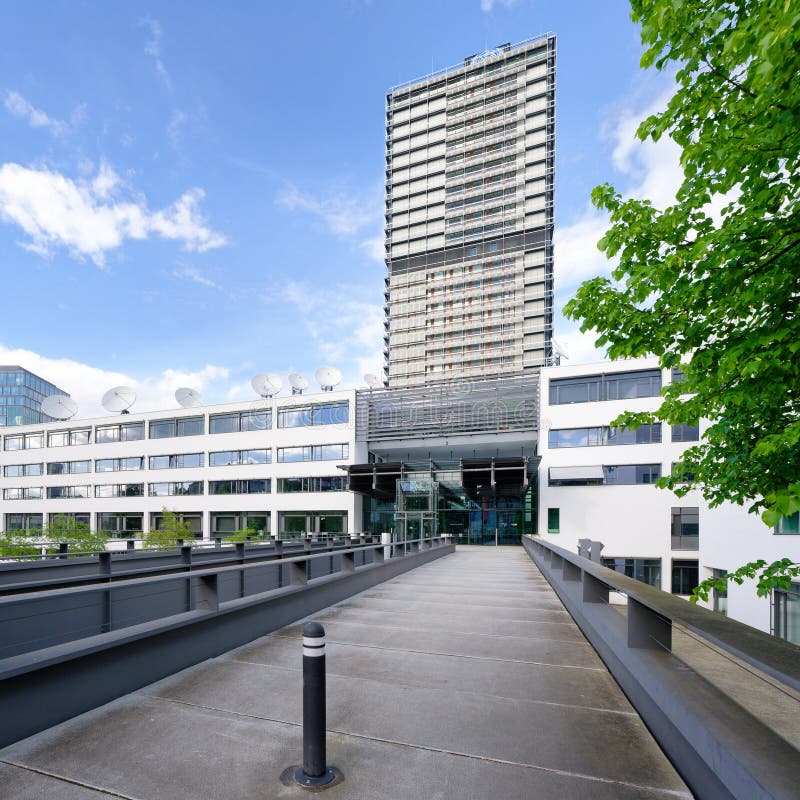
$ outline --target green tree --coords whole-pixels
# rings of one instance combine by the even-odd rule
[[[189,524],[177,513],[162,507],[162,524],[158,530],[152,529],[145,536],[144,543],[146,547],[176,547],[176,539],[182,539],[188,543],[195,538]]]
[[[632,19],[641,24],[642,66],[675,71],[676,90],[664,111],[643,120],[636,135],[643,140],[669,136],[680,146],[683,180],[674,205],[658,210],[648,200],[625,199],[609,185],[597,186],[591,196],[596,207],[610,212],[611,224],[598,246],[607,256],[620,258],[610,280],[600,277],[585,282],[565,308],[565,315],[582,322],[582,330],[595,330],[612,358],[656,354],[663,368],[680,367],[686,382],[665,387],[661,407],[653,414],[623,414],[614,424],[633,426],[657,420],[686,424],[703,417],[711,422],[701,443],[688,449],[673,474],[657,482],[681,496],[693,488],[699,489],[712,507],[728,500],[760,513],[767,526],[800,509],[800,197],[800,3],[793,0],[632,0]],[[733,580],[757,576],[759,595],[787,585],[800,568],[787,558],[770,565],[758,560],[731,574]],[[705,599],[713,581],[706,581],[695,594]]]
[[[55,514],[50,520],[43,532],[44,538],[53,544],[64,542],[69,543],[69,550],[75,552],[94,552],[106,549],[106,540],[104,536],[92,532],[88,523],[80,521],[69,515],[63,514]]]

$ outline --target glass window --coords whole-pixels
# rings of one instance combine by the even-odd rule
[[[222,466],[235,465],[239,463],[239,455],[238,451],[222,451],[218,452],[213,452],[209,453],[209,460],[210,466]]]
[[[254,411],[252,412],[243,412],[240,416],[240,427],[241,431],[257,431],[271,429],[271,413],[267,411]]]
[[[348,458],[348,454],[349,448],[347,444],[335,444],[331,445],[322,445],[314,446],[313,451],[313,460],[332,460]]]
[[[547,527],[547,533],[560,533],[560,508],[548,508]]]
[[[649,464],[645,465],[629,465],[603,466],[604,479],[604,483],[610,485],[628,485],[653,484],[661,475],[661,464]]]
[[[672,565],[672,574],[671,593],[681,595],[690,595],[699,582],[699,576],[698,561],[678,560],[673,560]]]
[[[271,462],[271,451],[264,449],[258,449],[254,450],[246,450],[240,451],[240,456],[239,463],[244,464],[265,464]]]
[[[617,373],[550,380],[549,389],[549,401],[551,405],[590,402],[602,400],[615,400],[659,396],[661,388],[661,370],[644,370],[625,373]]]
[[[673,507],[671,511],[671,531],[673,537],[695,537],[699,536],[699,507]]]
[[[150,422],[149,435],[151,439],[166,438],[175,437],[175,420],[158,420]]]
[[[190,453],[188,454],[180,454],[149,457],[149,469],[184,468],[204,467],[204,453]]]
[[[65,446],[69,444],[69,431],[60,431],[58,432],[50,432],[48,435],[48,446],[50,447]]]
[[[243,412],[211,415],[209,419],[209,433],[229,433],[245,431],[265,430],[271,428],[271,412],[266,410],[255,410]]]
[[[143,440],[145,437],[145,429],[144,422],[137,422],[133,423],[128,423],[120,425],[120,441],[134,441]]]
[[[345,476],[313,476],[315,477],[278,478],[277,491],[281,493],[316,492],[343,491],[347,489],[347,480]]]
[[[656,587],[660,589],[661,578],[660,574],[661,568],[661,559],[625,558],[601,558],[602,565],[635,579]]]
[[[4,436],[4,449],[8,451],[9,450],[20,450],[24,449],[24,436]]]
[[[671,425],[672,433],[672,442],[694,442],[699,441],[699,424],[689,425],[685,424]]]
[[[789,590],[773,590],[773,631],[774,635],[800,646],[800,584],[793,583]]]
[[[608,435],[607,444],[614,445],[655,443],[661,443],[661,424],[659,423],[641,425],[637,428],[608,428]]]
[[[204,416],[180,418],[177,421],[177,436],[191,436],[204,434]]]
[[[278,448],[277,453],[277,460],[279,463],[290,462],[298,462],[311,460],[311,447],[302,447],[292,447]]]
[[[90,443],[91,433],[91,429],[80,429],[78,430],[73,430],[69,431],[69,441],[70,445],[84,445]]]
[[[149,496],[199,495],[203,494],[203,481],[195,481],[191,482],[173,482],[149,483]]]
[[[349,403],[345,402],[320,405],[316,405],[312,407],[312,425],[339,424],[348,422],[349,416]]]
[[[781,517],[775,528],[775,534],[796,534],[800,533],[800,512],[794,512],[793,514]]]
[[[119,441],[120,434],[120,430],[119,426],[106,426],[102,427],[97,427],[95,431],[95,439],[96,443],[106,443]]]
[[[25,449],[38,449],[44,447],[44,438],[43,434],[39,433],[37,434],[29,434],[25,436]]]
[[[713,605],[713,610],[723,614],[727,615],[727,584],[724,589],[712,589]],[[726,570],[714,568],[712,572],[714,578],[721,578],[727,574]]]
[[[278,427],[282,428],[307,426],[311,425],[312,415],[311,407],[294,407],[278,409]]]

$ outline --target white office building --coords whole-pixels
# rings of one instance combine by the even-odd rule
[[[124,414],[100,418],[3,428],[0,455],[0,530],[8,533],[43,528],[55,515],[66,514],[89,524],[92,530],[107,532],[109,537],[137,538],[162,524],[163,508],[179,513],[197,537],[207,538],[245,529],[290,536],[312,533],[341,533],[360,529],[362,498],[346,490],[346,473],[341,467],[365,458],[366,450],[355,441],[355,392],[351,390],[266,399],[170,411]]]
[[[386,378],[393,389],[440,382],[517,375],[539,369],[551,354],[552,312],[552,256],[556,37],[551,33],[514,45],[508,44],[465,58],[461,64],[391,88],[386,101],[386,249],[385,334]]]
[[[541,371],[541,407],[538,531],[544,538],[574,551],[582,538],[603,542],[603,564],[674,594],[687,596],[698,582],[760,558],[770,561],[787,556],[800,561],[797,515],[782,522],[774,531],[766,528],[758,516],[730,503],[710,510],[698,490],[681,497],[652,485],[659,476],[669,474],[684,449],[701,438],[706,422],[700,420],[698,426],[670,426],[659,423],[629,431],[613,428],[608,424],[623,411],[650,411],[660,406],[660,389],[673,376],[659,368],[656,358],[551,367]],[[800,643],[800,583],[790,592],[776,591],[767,599],[758,599],[752,580],[740,586],[731,583],[726,594],[714,593],[708,605],[742,622]]]

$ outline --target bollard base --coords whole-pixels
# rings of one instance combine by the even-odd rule
[[[287,786],[299,786],[310,791],[320,791],[340,783],[345,779],[340,770],[333,767],[328,767],[323,775],[318,777],[307,776],[304,772],[302,766],[293,766],[284,770],[281,776],[281,782]]]

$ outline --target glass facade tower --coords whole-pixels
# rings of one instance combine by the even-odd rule
[[[66,392],[19,366],[0,366],[0,427],[33,424],[53,421],[53,419],[40,411],[41,403],[45,396],[56,394],[68,396]]]
[[[390,89],[386,107],[386,209],[385,370],[388,386],[400,388],[449,381],[516,375],[538,370],[551,358],[553,261],[552,257],[556,38],[550,33],[513,46],[509,44],[464,59],[463,64]]]

